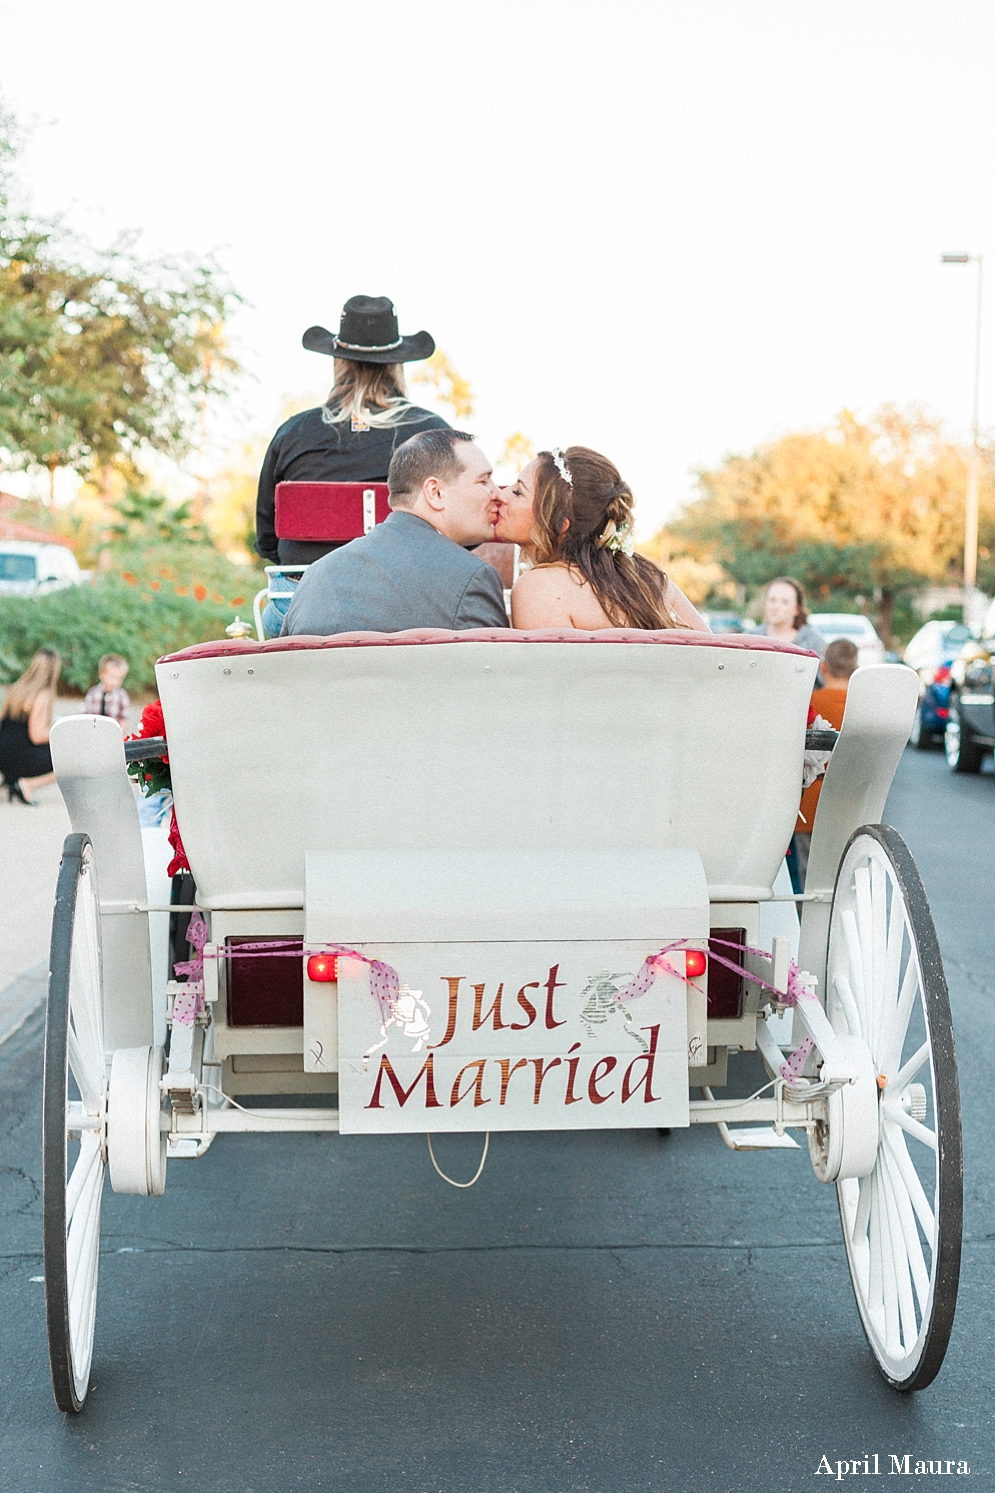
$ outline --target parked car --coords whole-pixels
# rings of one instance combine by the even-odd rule
[[[0,595],[37,596],[87,582],[89,576],[80,569],[72,552],[66,545],[2,539],[0,543]]]
[[[737,613],[729,611],[705,611],[700,614],[708,623],[713,633],[739,634],[756,631],[754,625]]]
[[[808,623],[821,634],[827,644],[840,638],[844,638],[854,643],[858,650],[858,665],[863,666],[886,662],[885,646],[868,618],[862,614],[814,614],[809,614]]]
[[[946,757],[951,770],[960,773],[976,773],[995,745],[995,602],[985,616],[978,638],[965,641],[951,666],[951,681],[944,737]]]
[[[923,750],[942,744],[948,718],[952,663],[963,646],[974,637],[967,625],[958,622],[932,620],[924,624],[913,637],[904,650],[903,661],[918,672],[920,680],[920,698],[910,737],[911,745]]]

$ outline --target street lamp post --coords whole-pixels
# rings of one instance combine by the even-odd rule
[[[983,256],[964,253],[942,254],[941,262],[945,264],[977,263],[976,333],[975,348],[972,435],[972,443],[969,463],[965,507],[964,558],[964,621],[974,627],[981,620],[973,615],[977,609],[977,571],[980,471],[979,406],[981,347],[983,267]]]

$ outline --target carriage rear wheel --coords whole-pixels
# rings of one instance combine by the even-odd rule
[[[962,1234],[962,1157],[959,1092],[949,1001],[936,934],[922,882],[905,841],[889,826],[866,826],[854,833],[841,860],[831,913],[827,974],[827,1010],[835,1029],[861,1037],[870,1049],[879,1088],[877,1156],[869,1175],[839,1181],[837,1188],[848,1262],[862,1324],[880,1370],[891,1385],[902,1391],[925,1388],[939,1371],[948,1343],[956,1306]]]
[[[65,841],[53,915],[44,1068],[43,1129],[43,1224],[47,1326],[54,1395],[59,1409],[70,1412],[80,1411],[88,1389],[93,1347],[100,1237],[100,1217],[105,1168],[106,1079],[102,1016],[99,906],[92,846],[86,834],[70,834]]]

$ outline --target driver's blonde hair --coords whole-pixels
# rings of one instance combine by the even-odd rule
[[[355,422],[374,428],[392,427],[404,423],[412,406],[408,397],[402,364],[377,364],[335,358],[334,363],[334,384],[322,409],[322,423],[333,425]]]

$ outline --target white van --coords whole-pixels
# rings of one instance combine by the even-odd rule
[[[84,583],[90,578],[80,568],[71,550],[66,545],[13,540],[0,540],[0,595],[38,596]]]

